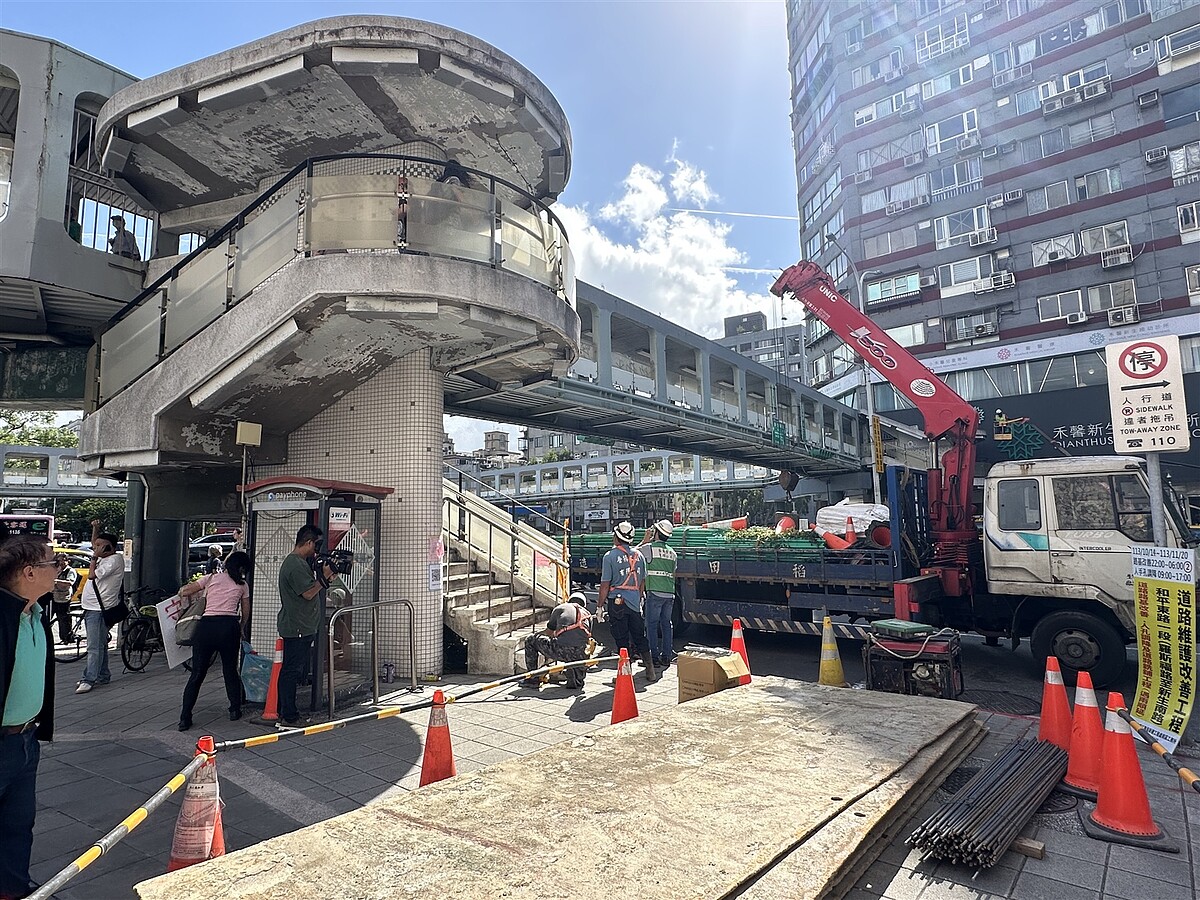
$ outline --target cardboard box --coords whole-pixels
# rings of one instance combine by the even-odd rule
[[[678,702],[681,703],[711,694],[737,684],[739,678],[751,674],[740,655],[731,651],[722,649],[690,647],[677,655]]]

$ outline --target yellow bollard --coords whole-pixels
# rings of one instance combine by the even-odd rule
[[[823,621],[821,653],[818,683],[822,685],[842,687],[847,686],[830,617],[826,616]]]

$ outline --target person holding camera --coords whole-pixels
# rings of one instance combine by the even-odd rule
[[[306,675],[312,649],[321,621],[319,595],[335,574],[328,564],[321,562],[315,572],[312,562],[323,542],[324,532],[317,526],[305,525],[298,530],[293,551],[286,556],[280,568],[278,582],[281,607],[277,617],[277,632],[283,640],[283,656],[278,683],[280,724],[291,727],[300,724],[300,716],[296,703],[297,687]]]
[[[117,552],[117,538],[113,533],[100,532],[101,522],[97,519],[92,521],[92,546],[93,554],[86,587],[81,597],[87,641],[87,653],[85,669],[75,691],[81,694],[91,691],[95,685],[108,684],[111,678],[108,657],[109,627],[105,622],[104,610],[124,602],[121,595],[125,571],[123,555]]]
[[[188,731],[192,726],[192,712],[214,654],[220,654],[229,708],[229,720],[235,721],[241,718],[242,685],[238,667],[241,636],[249,617],[250,597],[247,579],[252,567],[249,555],[243,551],[234,551],[228,556],[223,570],[203,577],[182,587],[178,594],[182,599],[205,591],[205,605],[192,640],[191,674],[184,691],[179,731]]]

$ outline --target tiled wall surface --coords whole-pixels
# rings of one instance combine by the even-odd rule
[[[431,591],[430,566],[440,573],[438,549],[441,541],[443,376],[430,370],[430,350],[412,353],[350,393],[289,436],[287,465],[257,471],[255,476],[290,475],[338,479],[394,488],[394,493],[382,502],[379,546],[380,600],[407,598],[416,607],[416,670],[418,675],[442,672],[442,595],[439,579]],[[380,609],[380,659],[394,662],[398,678],[404,678],[409,668],[407,612],[401,604]],[[274,628],[273,618],[266,625],[258,615],[256,628]]]

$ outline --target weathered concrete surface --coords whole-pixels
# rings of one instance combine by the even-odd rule
[[[189,869],[144,882],[135,888],[143,900],[198,896],[209,898],[443,897],[508,898],[602,897],[635,891],[642,898],[718,897],[728,894],[894,775],[947,733],[968,729],[972,706],[951,702],[828,688],[777,678],[760,678],[750,687],[728,691],[648,716],[356,811]],[[570,878],[551,876],[567,868]]]

